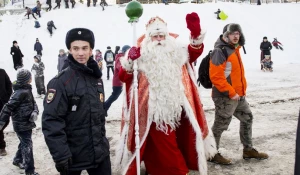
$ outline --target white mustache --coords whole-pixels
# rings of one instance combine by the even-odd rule
[[[166,43],[165,40],[161,40],[163,41],[154,41],[152,42],[153,46],[162,45],[160,46],[165,46]]]

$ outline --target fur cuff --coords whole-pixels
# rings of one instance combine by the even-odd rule
[[[133,71],[133,62],[132,60],[128,58],[128,51],[129,51],[128,49],[124,56],[120,58],[120,61],[121,65],[125,70],[131,72],[129,71]]]
[[[190,36],[189,40],[190,38],[190,45],[194,46],[198,46],[202,44],[206,34],[206,30],[202,29],[201,32],[201,33],[197,38],[193,38]]]

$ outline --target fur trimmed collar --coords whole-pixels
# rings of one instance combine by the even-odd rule
[[[87,63],[87,66],[79,63],[75,60],[71,54],[69,54],[68,57],[69,63],[71,68],[77,70],[78,70],[91,75],[98,79],[102,77],[102,73],[99,68],[97,62],[93,59],[92,55],[89,59]]]

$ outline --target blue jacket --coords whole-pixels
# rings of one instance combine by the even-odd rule
[[[43,49],[42,44],[40,42],[36,42],[34,46],[34,51],[42,51]]]

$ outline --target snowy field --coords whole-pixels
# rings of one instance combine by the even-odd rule
[[[295,145],[295,135],[300,103],[300,61],[299,42],[300,20],[295,19],[299,12],[300,4],[264,4],[260,6],[246,4],[228,3],[209,3],[205,4],[171,4],[167,6],[162,4],[144,5],[144,13],[137,25],[137,33],[139,37],[145,30],[145,25],[152,16],[160,16],[168,23],[169,31],[180,35],[178,41],[188,43],[189,30],[186,28],[185,17],[187,13],[195,12],[199,14],[202,28],[208,30],[204,41],[205,49],[197,64],[197,70],[201,59],[213,48],[214,43],[221,33],[225,25],[232,22],[241,24],[246,40],[246,48],[247,54],[241,53],[245,69],[248,84],[247,99],[251,106],[254,115],[253,132],[253,142],[256,149],[267,152],[270,156],[269,160],[259,161],[254,160],[248,161],[242,160],[242,146],[239,140],[239,123],[237,119],[233,119],[228,131],[224,132],[221,141],[221,153],[234,160],[234,166],[221,166],[209,163],[209,175],[289,175],[293,174]],[[44,47],[42,60],[45,65],[45,79],[46,83],[57,74],[57,58],[59,49],[65,49],[65,36],[67,31],[75,27],[85,27],[94,31],[96,40],[95,49],[100,49],[104,55],[107,46],[111,46],[114,52],[115,46],[132,45],[132,26],[127,23],[128,19],[125,14],[124,7],[110,6],[103,12],[99,6],[89,8],[77,2],[75,9],[65,9],[62,2],[62,9],[48,12],[42,11],[42,18],[38,19],[41,25],[39,29],[34,28],[34,20],[31,15],[29,20],[23,15],[8,15],[1,16],[0,31],[0,51],[1,55],[0,67],[6,70],[13,82],[16,78],[16,72],[13,68],[12,56],[9,54],[12,41],[17,40],[22,51],[25,56],[23,59],[25,68],[30,69],[33,64],[33,57],[36,53],[32,49],[37,37]],[[41,122],[40,117],[37,122],[37,127],[33,136],[36,171],[43,175],[57,175],[52,159],[47,148],[40,128]],[[6,129],[6,138],[8,155],[0,158],[0,175],[14,175],[22,172],[11,164],[14,155],[19,142],[10,124]],[[111,146],[111,159],[114,160],[114,149],[119,138],[121,109],[123,98],[121,96],[111,107],[107,119],[107,133]],[[274,72],[261,72],[260,67],[260,54],[259,45],[265,35],[271,41],[276,37],[283,45],[284,51],[272,49],[272,59],[274,63]],[[206,113],[206,117],[211,127],[214,119],[213,103],[210,97],[211,91],[200,88],[202,99]],[[218,8],[224,11],[230,17],[225,21],[216,20],[214,13]],[[106,80],[106,69],[105,68],[103,78],[107,97],[111,94],[112,88],[112,80]],[[57,28],[51,38],[46,28],[46,22],[53,20]],[[42,99],[36,99],[39,107],[41,116],[43,109]],[[36,89],[33,81],[33,92],[36,96]],[[113,174],[119,174],[113,170]],[[198,174],[194,172],[190,174]]]

